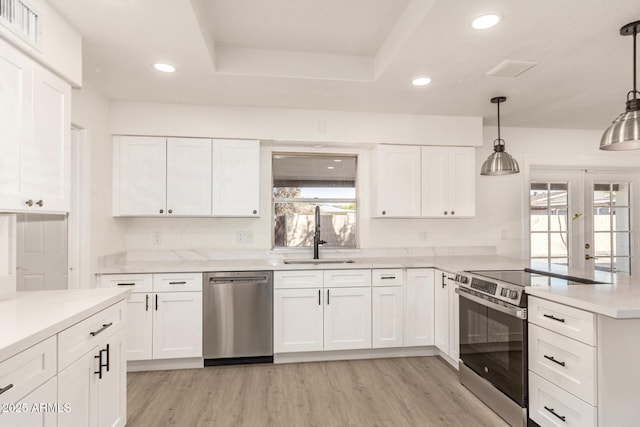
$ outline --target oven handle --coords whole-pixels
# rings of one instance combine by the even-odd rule
[[[477,296],[470,293],[463,288],[458,287],[454,291],[461,297],[467,298],[469,300],[496,310],[520,319],[525,320],[527,319],[527,309],[519,307],[506,307],[502,305],[493,302]]]

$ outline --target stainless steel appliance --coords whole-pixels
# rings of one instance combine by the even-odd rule
[[[205,366],[219,364],[273,362],[273,276],[271,271],[255,271],[253,272],[217,272],[204,274],[203,299],[203,354],[205,361]]]
[[[531,278],[532,273],[522,270],[503,270],[501,271],[478,271],[458,273],[455,279],[458,285],[456,291],[459,295],[460,354],[459,377],[462,384],[470,390],[512,426],[527,426],[527,300],[524,287]]]

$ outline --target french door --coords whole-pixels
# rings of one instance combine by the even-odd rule
[[[638,245],[636,233],[640,224],[638,220],[638,201],[640,201],[638,173],[632,172],[577,170],[554,170],[532,169],[529,187],[529,255],[532,262],[562,265],[567,265],[572,268],[639,275],[640,269],[634,253]]]

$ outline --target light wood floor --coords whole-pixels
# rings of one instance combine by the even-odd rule
[[[250,365],[209,367],[201,369],[128,373],[128,427],[148,426],[292,426],[466,426],[507,426],[504,422],[458,382],[457,372],[439,357],[404,358],[272,365]]]

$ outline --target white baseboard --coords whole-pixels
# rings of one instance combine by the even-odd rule
[[[295,353],[283,353],[274,355],[274,364],[322,361],[349,360],[402,357],[431,356],[436,356],[440,355],[440,351],[435,347],[431,346],[427,347],[391,348],[332,351],[311,352]]]
[[[203,358],[182,358],[178,359],[149,360],[133,361],[127,361],[127,371],[130,372],[146,371],[169,370],[203,368],[204,364]]]

